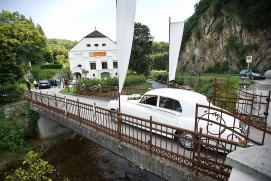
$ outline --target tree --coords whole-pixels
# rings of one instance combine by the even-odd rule
[[[152,69],[161,70],[166,70],[168,66],[168,58],[169,44],[165,42],[153,42],[152,45],[151,50],[152,48],[152,53],[151,57],[152,61]]]
[[[37,64],[47,60],[43,59],[47,52],[48,43],[43,31],[40,25],[35,25],[31,17],[30,20],[26,19],[24,15],[22,15],[17,12],[12,13],[8,11],[3,10],[0,15],[0,19],[1,27],[5,28],[7,31],[3,32],[3,36],[9,40],[9,46],[13,48],[13,53],[15,53],[18,64],[25,63],[23,64],[27,65],[29,61],[33,64]]]
[[[86,78],[86,75],[90,72],[88,70],[84,69],[83,68],[82,73],[83,73],[85,78]]]
[[[142,74],[146,76],[149,75],[149,69],[151,62],[150,56],[151,52],[151,49],[153,38],[150,34],[150,32],[149,27],[140,23],[135,23],[134,31],[133,42],[130,59],[129,68],[133,71],[135,71],[138,75],[142,75]]]
[[[9,46],[9,43],[10,39],[2,36],[2,34],[0,34],[0,85],[13,84],[15,84],[23,75],[23,64],[18,64],[15,57],[15,53],[13,52],[12,47]]]

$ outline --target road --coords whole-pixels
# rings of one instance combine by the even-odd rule
[[[60,93],[60,90],[62,90],[62,88],[52,88],[48,89],[31,89],[31,91],[45,93],[43,94],[55,95],[58,97],[65,97],[65,95],[67,99],[69,99],[77,101],[78,98],[80,102],[88,104],[94,105],[95,102],[96,106],[104,108],[108,108],[107,107],[109,101],[103,100],[92,98],[86,96],[74,95]]]

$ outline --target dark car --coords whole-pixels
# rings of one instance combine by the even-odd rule
[[[49,81],[47,80],[40,80],[38,84],[39,89],[46,88],[50,88],[51,86]]]
[[[190,74],[192,76],[199,76],[201,74],[195,71],[191,71]]]
[[[245,70],[241,70],[240,73],[240,77],[247,77],[247,76],[251,79],[264,79],[265,77],[263,73],[257,70],[251,70],[243,69]]]
[[[52,80],[49,80],[51,87],[54,87],[52,88],[57,87],[57,84],[55,79],[50,79]]]

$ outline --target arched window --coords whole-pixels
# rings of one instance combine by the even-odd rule
[[[96,47],[100,46],[98,44],[94,44],[95,48]]]
[[[88,44],[85,46],[89,47],[92,45]]]

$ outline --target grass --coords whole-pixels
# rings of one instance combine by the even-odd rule
[[[19,84],[17,85],[25,90],[27,90],[27,85],[25,83],[21,83]],[[30,87],[31,89],[34,88],[34,84],[32,82]]]

